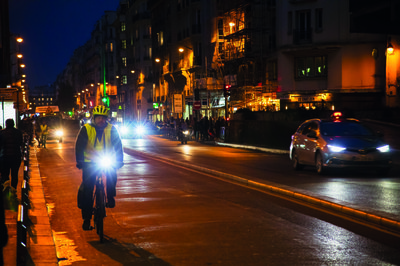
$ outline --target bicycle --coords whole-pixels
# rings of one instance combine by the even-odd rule
[[[93,202],[94,228],[99,236],[101,243],[104,239],[104,219],[107,215],[106,214],[106,206],[107,200],[106,194],[105,185],[107,185],[107,176],[105,173],[108,169],[112,168],[114,164],[109,158],[102,158],[99,162],[93,163],[94,167],[98,167],[99,169],[98,173],[96,174],[95,189],[93,193]]]

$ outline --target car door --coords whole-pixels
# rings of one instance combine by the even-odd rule
[[[304,146],[303,155],[304,163],[312,165],[315,163],[315,152],[318,145],[318,138],[319,126],[317,122],[316,121],[312,121],[307,127],[304,131]]]
[[[304,163],[304,156],[305,140],[306,134],[305,136],[305,131],[308,127],[309,126],[309,122],[305,122],[307,123],[302,124],[299,128],[294,136],[293,143],[298,157],[299,163]]]

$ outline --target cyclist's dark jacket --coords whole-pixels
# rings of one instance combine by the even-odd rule
[[[105,143],[104,141],[110,142],[113,149],[111,156],[115,156],[116,162],[123,163],[123,152],[121,140],[117,129],[113,126],[107,123],[106,127],[100,128],[95,126],[91,124],[87,124],[82,127],[77,137],[76,143],[75,147],[76,161],[78,165],[82,165],[85,161],[85,154],[87,150],[88,143],[93,143],[94,146],[100,142]],[[102,140],[103,134],[107,129],[108,131],[111,126],[110,133],[110,139],[107,138]],[[97,139],[94,139],[89,140],[89,136],[92,136]],[[92,134],[88,134],[88,128],[92,133]],[[91,130],[95,130],[95,134],[93,134],[94,131]],[[104,134],[108,135],[107,133]]]

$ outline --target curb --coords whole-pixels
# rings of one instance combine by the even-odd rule
[[[35,147],[30,149],[30,177],[29,181],[30,185],[30,190],[29,197],[31,205],[28,216],[32,223],[32,228],[31,232],[28,236],[28,252],[32,261],[33,261],[34,265],[58,265],[57,253],[52,230],[43,188],[42,178],[40,174],[37,158],[37,148]]]

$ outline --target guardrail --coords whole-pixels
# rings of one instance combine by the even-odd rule
[[[29,193],[30,189],[29,184],[29,154],[30,156],[29,149],[30,139],[28,135],[24,135],[23,157],[24,165],[24,169],[23,180],[21,190],[21,201],[18,207],[17,230],[17,258],[16,265],[26,265],[28,256],[27,237],[28,228],[31,224],[28,216],[28,211],[30,207]]]

